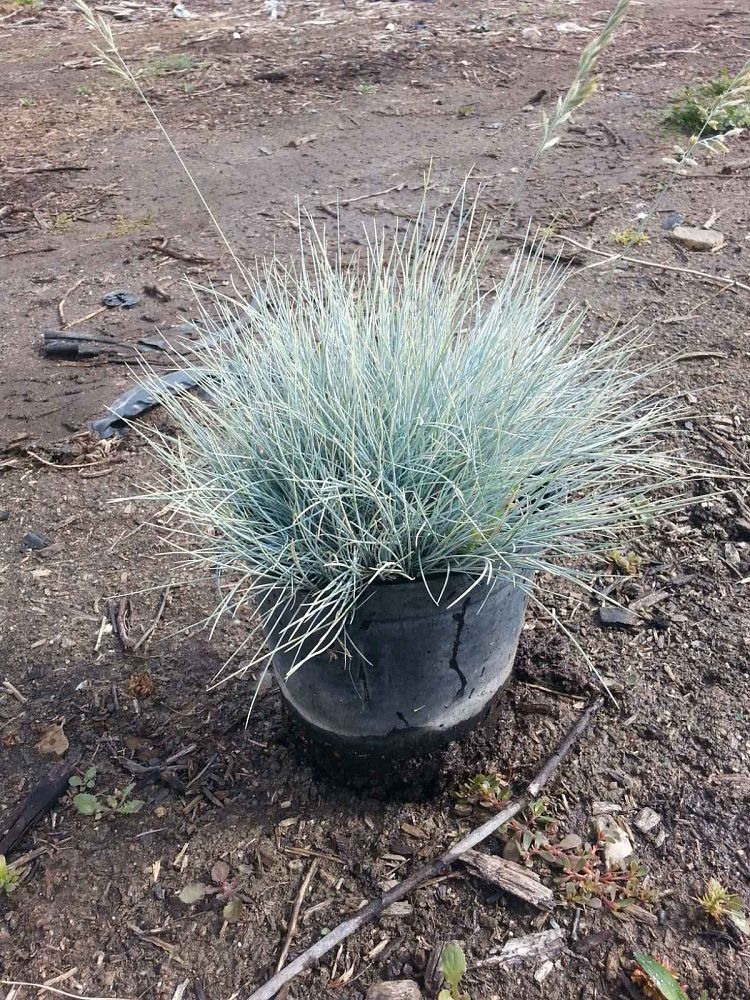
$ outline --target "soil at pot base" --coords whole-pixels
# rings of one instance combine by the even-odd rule
[[[279,613],[268,632],[267,641],[274,652],[273,669],[285,703],[310,737],[343,767],[361,773],[390,760],[432,753],[482,720],[509,679],[528,599],[526,591],[505,581],[478,585],[466,593],[472,582],[467,576],[455,575],[442,592],[443,580],[431,581],[431,594],[422,581],[376,584],[368,590],[348,629],[346,655],[340,645],[323,655],[314,657],[289,676],[294,660],[293,654],[278,649],[280,634],[299,608],[299,603]]]

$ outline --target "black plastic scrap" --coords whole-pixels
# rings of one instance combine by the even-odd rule
[[[88,425],[91,430],[102,438],[112,437],[116,432],[122,432],[127,428],[129,421],[158,405],[159,400],[145,385],[136,385],[120,396],[110,407],[110,411],[106,416],[90,422]],[[158,380],[161,386],[173,392],[182,391],[192,388],[197,384],[197,378],[188,372],[178,370],[162,376]]]
[[[203,349],[214,348],[239,331],[252,325],[252,313],[256,303],[252,300],[246,315],[238,317],[226,326],[208,334],[199,323],[189,323],[173,328],[172,332],[185,337],[196,333],[202,338],[198,341],[180,340],[171,342],[162,336],[143,337],[139,342],[140,348],[153,351],[163,350],[178,354],[197,353]],[[106,416],[89,422],[88,427],[102,438],[107,438],[125,430],[131,420],[158,405],[159,401],[147,387],[136,384],[119,397],[111,406]],[[183,391],[196,387],[199,379],[186,371],[176,370],[158,378],[159,386],[172,392]],[[56,332],[50,332],[50,339],[54,341]]]
[[[140,302],[140,297],[132,293],[124,291],[114,291],[103,296],[102,300],[102,304],[109,308],[132,308]]]

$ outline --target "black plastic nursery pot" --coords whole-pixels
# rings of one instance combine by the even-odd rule
[[[267,644],[273,653],[273,671],[287,707],[313,740],[361,765],[429,753],[464,733],[482,720],[510,677],[528,599],[525,590],[498,579],[493,585],[479,584],[465,594],[472,581],[464,575],[451,576],[441,596],[443,579],[430,581],[432,597],[422,581],[379,583],[370,587],[347,629],[346,655],[341,645],[308,661],[291,674],[295,654],[279,649],[281,631],[293,617],[296,605],[280,612],[267,633]]]

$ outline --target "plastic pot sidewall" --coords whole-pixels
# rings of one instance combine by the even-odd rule
[[[491,586],[480,584],[465,595],[472,582],[468,576],[452,576],[438,606],[436,602],[443,584],[436,580],[432,597],[422,581],[377,584],[370,588],[347,630],[346,654],[341,646],[311,659],[288,677],[295,662],[294,654],[276,649],[273,658],[273,670],[286,705],[317,742],[364,757],[397,757],[429,752],[461,734],[482,719],[510,677],[528,600],[527,592],[500,579]],[[279,611],[265,636],[270,650],[277,647],[281,630],[291,621],[303,597],[288,608]]]

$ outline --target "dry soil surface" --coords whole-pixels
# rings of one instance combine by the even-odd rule
[[[36,746],[50,728],[64,722],[66,760],[97,768],[95,792],[103,800],[134,777],[139,813],[80,816],[66,794],[9,853],[23,878],[0,904],[0,970],[3,980],[52,981],[74,994],[170,999],[186,980],[186,997],[243,998],[273,972],[301,880],[318,860],[291,947],[293,956],[392,880],[402,878],[487,814],[460,808],[455,789],[478,772],[496,771],[518,784],[530,776],[590,696],[595,684],[575,645],[538,612],[527,617],[516,676],[489,726],[441,754],[432,784],[408,777],[397,792],[352,793],[321,774],[269,687],[245,729],[251,678],[207,691],[208,682],[247,632],[249,620],[222,622],[212,636],[196,627],[216,602],[210,579],[182,580],[161,554],[156,512],[134,497],[154,469],[148,448],[134,435],[99,443],[85,429],[130,382],[127,347],[106,345],[75,360],[42,355],[42,331],[64,327],[129,344],[180,323],[195,307],[183,276],[226,288],[228,255],[148,113],[92,56],[92,38],[68,4],[0,0],[0,280],[0,808],[7,818],[57,761]],[[362,997],[375,979],[423,978],[430,952],[448,938],[463,941],[470,967],[516,936],[559,925],[567,947],[553,962],[471,970],[465,983],[472,1000],[644,996],[628,977],[639,949],[668,961],[691,999],[750,997],[749,945],[733,925],[702,918],[694,902],[714,876],[749,901],[750,521],[747,387],[750,383],[750,143],[741,135],[723,160],[705,159],[664,194],[648,224],[650,240],[613,265],[593,251],[616,252],[613,235],[647,211],[669,174],[662,160],[676,140],[663,123],[671,99],[684,84],[742,65],[750,52],[750,14],[743,0],[649,0],[635,5],[602,65],[602,84],[556,151],[534,173],[498,236],[489,271],[502,276],[530,217],[575,242],[553,244],[576,255],[565,295],[589,306],[585,335],[592,338],[633,317],[648,334],[643,356],[655,362],[682,353],[668,375],[689,411],[674,431],[674,447],[721,470],[698,485],[690,508],[622,545],[638,554],[635,576],[615,578],[615,595],[636,608],[636,626],[607,630],[598,617],[599,600],[558,590],[548,601],[615,692],[619,706],[602,711],[550,791],[551,839],[589,835],[596,803],[607,802],[630,833],[654,898],[628,914],[567,904],[544,915],[460,872],[423,889],[291,986],[295,1000]],[[444,204],[470,167],[484,184],[481,207],[501,219],[538,139],[539,108],[550,107],[570,80],[579,50],[606,14],[598,2],[289,2],[277,21],[260,2],[192,0],[189,20],[172,17],[168,4],[104,3],[123,50],[240,256],[295,252],[298,194],[316,220],[331,223],[338,199],[346,251],[362,244],[362,225],[413,217],[429,165],[433,199]],[[696,226],[714,218],[727,243],[716,255],[687,252],[671,243],[661,222],[674,211]],[[124,289],[141,298],[131,310],[101,307],[102,296]],[[634,822],[646,806],[661,818],[648,836]],[[542,878],[560,894],[559,871],[534,860]],[[192,882],[211,888],[192,904],[177,895]],[[52,544],[31,552],[21,542],[33,530]],[[230,898],[242,904],[237,923],[221,918]],[[511,832],[484,847],[500,853]]]

